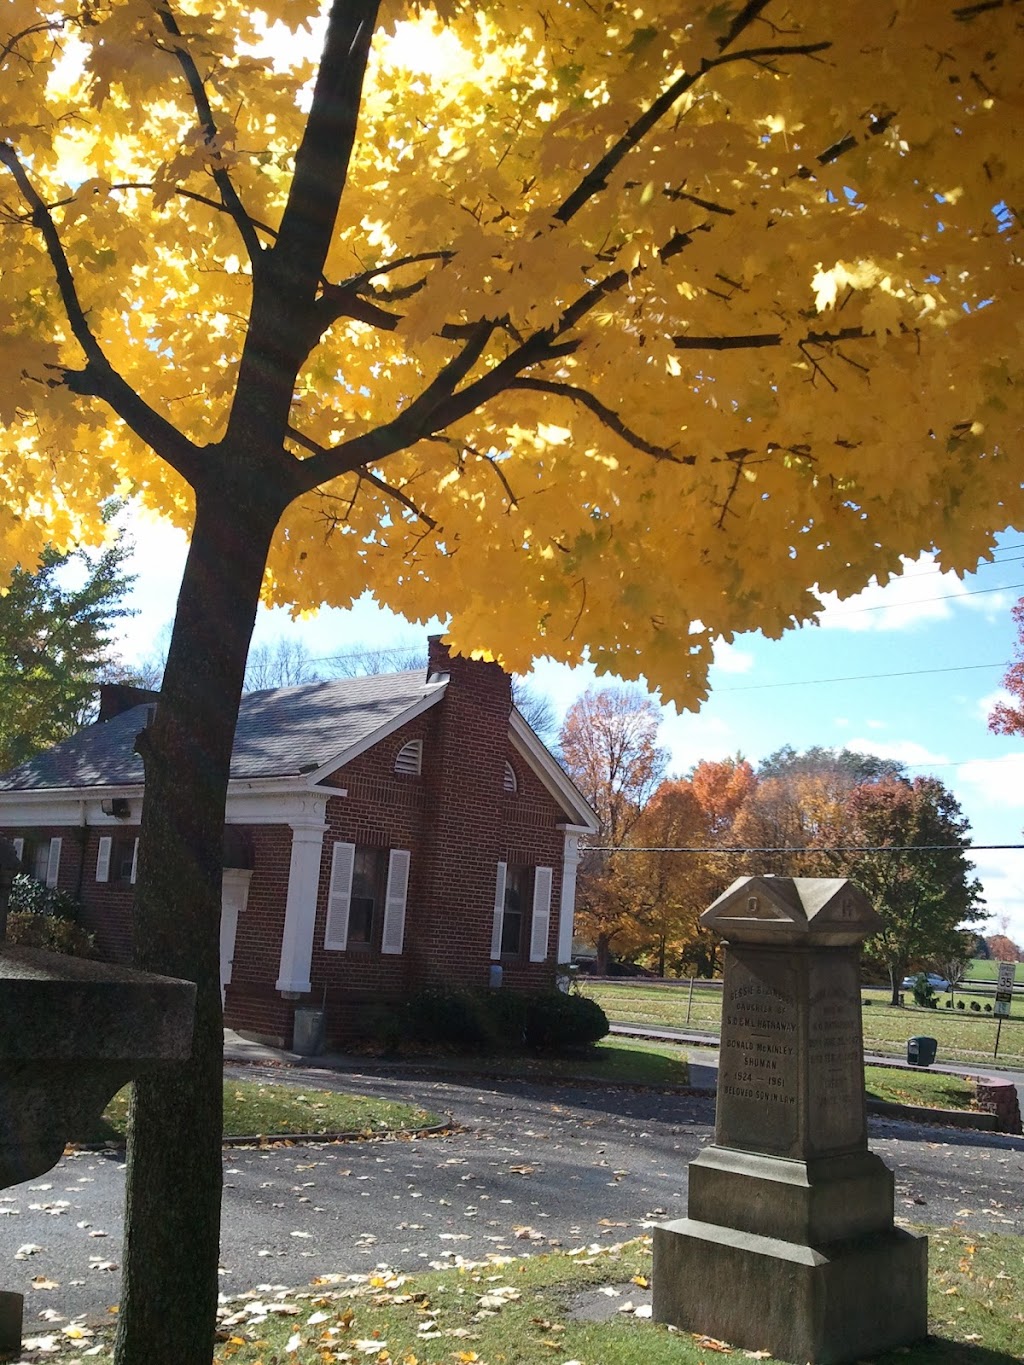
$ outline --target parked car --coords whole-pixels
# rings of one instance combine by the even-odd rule
[[[935,973],[917,973],[904,978],[901,984],[901,989],[912,990],[921,975],[925,975],[927,982],[935,991],[940,993],[950,989],[950,981]]]

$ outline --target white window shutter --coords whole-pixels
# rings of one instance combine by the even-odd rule
[[[403,949],[406,907],[409,877],[410,855],[408,851],[394,849],[390,852],[381,949],[382,954],[401,954]]]
[[[134,840],[132,863],[130,875],[130,880],[131,884],[135,884],[137,880],[139,849],[139,837]]]
[[[46,887],[51,888],[57,888],[62,842],[62,837],[55,837],[50,840],[46,874]]]
[[[324,941],[324,948],[340,951],[347,950],[347,942],[355,850],[355,844],[336,841],[333,845],[331,874],[328,895],[327,912]]]
[[[110,836],[102,836],[98,842],[98,848],[95,879],[97,883],[108,882],[113,841]]]
[[[507,864],[500,861],[497,865],[497,872],[491,949],[491,960],[500,960],[503,922]]]
[[[19,862],[23,859],[25,838],[19,837],[12,840],[15,854],[19,861]]]
[[[552,869],[548,867],[535,867],[530,954],[530,962],[544,961],[548,955],[548,943],[552,885]]]

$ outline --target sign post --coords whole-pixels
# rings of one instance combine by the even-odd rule
[[[997,1017],[997,1028],[994,1051],[994,1057],[998,1056],[1002,1019],[1010,1014],[1016,967],[1014,962],[999,962],[998,967],[994,1011]]]

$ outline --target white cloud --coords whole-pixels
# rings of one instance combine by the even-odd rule
[[[888,728],[888,722],[874,719],[867,719],[865,723],[869,729],[880,730]]]
[[[985,907],[992,917],[982,926],[982,931],[988,935],[1002,931],[1002,919],[1008,919],[1006,930],[1009,937],[1019,944],[1024,943],[1024,850],[995,850],[972,853],[972,860],[975,864],[976,872],[984,887]]]
[[[882,758],[893,759],[914,768],[946,765],[950,762],[946,755],[933,752],[915,741],[907,740],[898,740],[884,741],[870,737],[851,738],[845,742],[845,747],[856,752],[865,752]]]
[[[741,674],[749,672],[754,663],[754,656],[719,638],[714,643],[714,653],[713,666],[726,673]]]
[[[957,769],[957,782],[971,788],[988,804],[1011,809],[1024,808],[1024,753],[1012,753],[989,759],[977,759],[961,764]],[[1017,873],[1024,872],[1023,863]]]
[[[974,707],[976,716],[987,724],[989,716],[996,705],[1000,703],[1007,706],[1016,706],[1016,701],[1005,688],[998,688],[976,700]]]
[[[991,620],[1005,617],[1016,598],[1014,592],[1002,591],[978,594],[978,589],[964,584],[954,573],[938,573],[934,555],[924,555],[915,560],[902,558],[903,572],[884,586],[874,582],[857,595],[841,601],[836,593],[819,594],[824,608],[818,618],[821,627],[863,633],[901,630],[948,620],[953,616],[953,607],[959,607],[982,613]]]

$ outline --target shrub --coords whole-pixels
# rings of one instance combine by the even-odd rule
[[[541,1051],[588,1046],[607,1034],[610,1025],[601,1007],[586,997],[554,990],[525,994],[507,990],[479,991],[433,988],[413,994],[400,1011],[402,1040],[405,1045],[448,1048],[466,1052],[531,1049]]]
[[[962,999],[957,1002],[956,1008],[960,1010],[965,1010],[965,1003]]]
[[[981,1012],[981,1008],[980,1004],[976,1001],[972,1001],[970,1004],[970,1009],[974,1012]]]
[[[525,997],[525,1024],[524,1041],[527,1047],[545,1051],[561,1048],[577,1048],[593,1045],[609,1032],[609,1024],[603,1009],[595,1002],[586,997],[570,995],[554,990]]]
[[[949,1009],[953,1008],[953,1002],[950,998],[945,1001],[945,1008]]]
[[[991,1014],[992,1012],[992,1006],[989,1002],[984,1005],[984,1012]]]
[[[915,979],[913,987],[913,996],[916,1004],[920,1007],[933,1007],[937,1002],[936,993],[925,973],[920,973]]]
[[[69,893],[45,886],[34,878],[26,874],[17,874],[12,882],[8,909],[12,913],[22,913],[49,916],[55,918],[74,921],[80,917],[81,906]]]
[[[8,915],[6,930],[7,942],[69,955],[89,958],[95,955],[94,936],[68,918],[23,910],[18,910]]]

